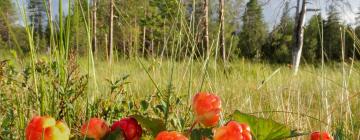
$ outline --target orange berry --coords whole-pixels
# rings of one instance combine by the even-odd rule
[[[101,119],[97,118],[91,118],[88,122],[82,125],[81,129],[81,133],[85,136],[89,138],[92,138],[96,140],[99,140],[105,136],[110,130],[110,129],[106,122]]]
[[[311,133],[311,140],[332,140],[332,139],[329,133],[325,132],[321,132],[318,131]]]
[[[56,121],[54,118],[46,116],[42,117],[43,116],[36,116],[31,120],[26,128],[25,133],[26,140],[68,140],[70,136],[70,130],[64,123],[60,121]]]
[[[251,140],[252,138],[250,131],[250,129],[248,125],[244,124],[240,124],[234,121],[230,121],[227,125],[219,128],[215,129],[214,140]]]
[[[219,97],[213,94],[209,93],[200,92],[195,95],[193,101],[193,109],[195,113],[197,121],[205,126],[209,127],[217,125],[220,118],[221,105],[221,101]]]
[[[181,134],[175,131],[169,132],[167,131],[163,131],[161,132],[157,135],[155,140],[188,140],[188,138],[187,138]]]

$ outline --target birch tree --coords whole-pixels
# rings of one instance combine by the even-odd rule
[[[224,12],[224,0],[219,0],[219,15],[220,29],[219,42],[219,46],[221,49],[222,58],[225,63],[226,60],[226,56],[225,39],[225,24],[224,19],[225,21]]]
[[[306,11],[306,0],[297,0],[296,13],[295,19],[296,23],[296,25],[294,29],[294,45],[292,49],[292,64],[295,76],[298,73],[301,57],[303,45],[304,35],[304,30]]]
[[[108,54],[109,62],[110,66],[112,64],[113,54],[113,27],[114,11],[114,0],[111,0],[110,3],[110,11],[109,26],[110,26],[109,29],[109,39]]]

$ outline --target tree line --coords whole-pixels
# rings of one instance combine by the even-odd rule
[[[62,14],[52,11],[51,2],[59,1],[43,0],[29,0],[26,4],[26,13],[29,20],[25,23],[19,23],[16,2],[9,0],[0,0],[0,47],[13,49],[26,54],[29,50],[26,33],[23,24],[28,24],[32,27],[36,51],[45,52],[49,51],[51,27],[58,34],[60,19],[69,27],[67,33],[71,34],[69,45],[72,51],[80,55],[88,55],[88,39],[85,34],[91,34],[91,40],[92,53],[99,58],[109,59],[113,56],[118,57],[133,58],[138,56],[149,57],[174,57],[178,59],[191,58],[205,58],[210,56],[227,61],[239,58],[244,58],[254,60],[264,60],[275,63],[292,63],[292,50],[296,41],[296,28],[298,24],[297,15],[292,15],[289,1],[284,2],[280,22],[270,29],[264,19],[262,2],[255,0],[244,1],[238,0],[120,0],[74,0],[69,5],[69,10]],[[323,18],[320,14],[316,14],[303,26],[303,43],[301,59],[308,63],[316,63],[322,60],[329,61],[339,61],[343,59],[358,58],[359,52],[354,45],[354,37],[360,36],[360,20],[356,26],[341,22],[340,13],[334,4],[327,9],[327,17]],[[49,20],[48,12],[54,13],[53,20]],[[85,25],[89,26],[88,31]]]

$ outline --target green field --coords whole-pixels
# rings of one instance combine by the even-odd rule
[[[1,60],[9,59],[8,65],[3,65],[0,74],[1,95],[0,120],[3,129],[1,132],[3,136],[12,136],[19,139],[27,122],[34,114],[45,114],[59,117],[59,107],[63,99],[70,105],[64,107],[64,118],[73,131],[77,132],[82,121],[91,116],[96,116],[104,118],[111,122],[120,117],[141,112],[142,101],[149,101],[149,103],[156,103],[158,93],[170,93],[172,105],[170,111],[174,120],[179,119],[178,116],[182,116],[185,122],[183,127],[189,127],[193,118],[187,115],[192,111],[186,111],[193,95],[201,90],[215,93],[221,97],[224,118],[236,110],[258,116],[272,119],[289,126],[302,132],[309,132],[313,130],[326,130],[338,135],[345,135],[350,139],[357,139],[360,122],[356,116],[360,115],[359,107],[360,76],[358,64],[344,65],[340,63],[325,65],[323,69],[319,66],[309,65],[304,65],[298,75],[294,76],[291,70],[288,66],[241,60],[231,62],[224,67],[223,63],[212,60],[206,61],[185,60],[181,61],[176,61],[156,59],[120,59],[111,66],[105,61],[101,60],[95,61],[95,72],[89,69],[86,58],[82,57],[77,58],[69,69],[74,69],[75,65],[79,66],[76,74],[72,75],[75,80],[65,87],[61,85],[53,85],[59,81],[55,71],[37,72],[38,96],[33,92],[34,84],[31,78],[27,82],[23,81],[26,76],[25,70],[28,64],[27,60],[13,59],[7,54]],[[39,68],[45,70],[50,63],[50,59],[44,56],[39,58]],[[89,81],[81,85],[78,77],[89,74]],[[119,82],[120,84],[111,86],[108,80],[113,81],[126,76],[126,80]],[[169,125],[168,128],[177,130],[183,128],[175,125]],[[73,102],[69,102],[78,92],[82,94]],[[143,111],[152,116],[158,116],[152,111]],[[85,86],[83,91],[76,91],[80,86]],[[111,94],[111,87],[115,90]],[[73,136],[80,135],[75,132]]]
[[[243,140],[247,136],[255,140],[307,139],[319,131],[328,133],[335,140],[360,140],[360,47],[360,18],[338,10],[354,8],[355,0],[349,2],[332,0],[331,4],[316,0],[312,2],[297,0],[297,4],[289,1],[279,1],[278,5],[270,1],[254,0],[107,0],[57,0],[53,4],[51,0],[0,0],[0,140],[39,140],[39,137],[56,137],[43,140],[89,140],[88,129],[105,133],[94,140],[128,140],[126,134],[138,130],[139,136],[132,140],[152,140],[163,131],[175,131],[191,140],[220,140],[215,136],[234,131],[234,138]],[[130,129],[113,129],[109,125],[128,118],[138,127]],[[101,121],[101,130],[96,127],[86,127],[93,118]],[[227,128],[228,123],[237,126],[236,130]],[[268,21],[270,10],[274,12],[271,18],[275,21]],[[345,21],[348,15],[357,21]]]

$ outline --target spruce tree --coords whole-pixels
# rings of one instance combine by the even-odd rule
[[[340,28],[341,26],[339,14],[335,6],[333,5],[332,4],[329,8],[328,17],[325,23],[324,28],[324,46],[325,58],[327,58],[329,60],[340,60],[341,56],[341,43]]]
[[[270,61],[278,63],[290,63],[291,58],[291,54],[290,50],[292,41],[292,34],[294,26],[294,22],[290,16],[289,13],[290,9],[289,4],[289,2],[286,2],[280,22],[273,30],[270,34],[267,40],[267,43],[263,46],[262,51],[263,58]]]
[[[30,25],[34,28],[34,32],[39,34],[40,35],[42,34],[45,28],[44,27],[45,24],[43,24],[47,21],[46,16],[46,9],[44,6],[43,0],[29,0],[27,4],[28,4],[28,9]]]
[[[266,36],[267,32],[266,30],[266,26],[263,20],[262,9],[257,0],[251,0],[247,3],[246,8],[246,10],[242,18],[243,26],[240,35],[239,34],[240,40],[238,46],[239,52],[240,50],[240,55],[245,57],[248,58],[258,58],[261,56],[260,51],[266,40]]]
[[[308,24],[305,29],[303,54],[303,58],[308,62],[315,62],[316,59],[321,57],[320,30],[321,23],[320,23],[322,20],[321,15],[315,15],[313,16],[312,16]]]

